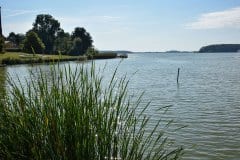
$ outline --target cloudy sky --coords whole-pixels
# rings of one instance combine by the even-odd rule
[[[94,45],[101,50],[118,50],[149,51],[184,50],[198,50],[201,46],[218,43],[240,43],[240,0],[121,0],[117,1],[111,0],[43,0],[39,1],[31,0],[0,0],[0,4],[2,8],[2,22],[4,35],[7,36],[9,32],[24,33],[31,28],[37,14],[50,14],[61,23],[61,27],[68,32],[72,32],[76,26],[85,27],[92,36],[94,40]]]

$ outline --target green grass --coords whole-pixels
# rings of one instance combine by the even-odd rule
[[[16,64],[23,64],[38,63],[58,61],[62,61],[79,60],[86,60],[86,57],[82,56],[77,56],[59,55],[55,55],[33,54],[29,54],[21,52],[6,52],[2,54],[0,54],[0,64],[5,64],[9,65]]]
[[[22,52],[6,52],[2,54],[0,54],[0,60],[6,58],[16,58],[16,59],[20,58],[18,59],[23,58],[29,58],[33,57],[42,58],[49,58],[58,59],[59,57],[59,55],[45,55],[35,54],[35,56],[32,54],[30,54]],[[71,58],[75,56],[61,55],[62,58]]]
[[[182,153],[182,148],[177,146],[168,147],[170,143],[164,133],[162,124],[158,121],[150,131],[148,126],[153,124],[145,112],[149,105],[141,106],[141,96],[135,103],[129,98],[127,88],[129,82],[126,77],[116,80],[116,71],[107,86],[103,85],[103,80],[102,71],[97,72],[93,63],[90,69],[83,66],[78,66],[75,70],[68,67],[61,69],[58,67],[52,67],[51,74],[46,74],[41,71],[39,76],[32,74],[26,85],[16,84],[10,79],[8,80],[11,90],[0,103],[0,159],[67,159],[71,160],[75,159],[84,160],[108,160],[112,159],[133,160],[139,160],[143,159],[150,160],[158,160],[179,159]]]
[[[24,64],[44,63],[45,63],[61,61],[77,61],[75,60],[83,61],[89,59],[104,59],[117,58],[117,53],[102,53],[97,55],[91,56],[78,56],[60,55],[53,55],[35,54],[31,54],[20,52],[7,52],[0,54],[0,66],[1,64],[5,65]]]

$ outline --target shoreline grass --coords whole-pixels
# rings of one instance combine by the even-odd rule
[[[5,65],[25,64],[45,63],[67,61],[74,61],[78,60],[79,61],[83,61],[87,59],[87,57],[83,56],[77,56],[59,55],[53,55],[35,54],[31,54],[20,52],[5,52],[7,53],[0,54],[0,64]]]
[[[117,53],[102,53],[98,55],[90,56],[78,56],[60,55],[54,55],[36,54],[30,54],[22,52],[8,52],[0,54],[0,66],[10,65],[23,64],[28,64],[47,63],[55,62],[72,61],[83,61],[97,59],[106,59],[119,58],[117,55]]]
[[[90,59],[110,59],[117,58],[118,54],[117,56],[117,53],[103,53],[99,54],[87,57]]]
[[[147,116],[145,112],[149,105],[141,106],[141,96],[133,103],[128,94],[128,81],[126,77],[116,80],[116,70],[107,86],[103,86],[103,76],[100,75],[101,71],[96,70],[94,64],[88,69],[82,65],[74,69],[69,66],[61,69],[53,65],[50,76],[44,73],[40,69],[40,75],[36,76],[32,72],[30,80],[27,80],[27,85],[17,84],[9,78],[8,82],[11,87],[10,91],[0,103],[0,159],[69,159],[108,160],[112,159],[133,160],[149,159],[153,160],[180,159],[183,148],[176,146],[173,148],[169,148],[169,142],[162,129],[162,125],[159,120],[151,130],[146,129],[150,122],[151,118]]]

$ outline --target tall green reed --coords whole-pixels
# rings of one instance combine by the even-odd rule
[[[90,68],[80,66],[74,70],[69,66],[62,69],[56,66],[52,67],[50,76],[40,70],[38,76],[31,74],[30,79],[26,81],[27,85],[25,87],[22,82],[18,84],[9,78],[10,91],[0,103],[0,159],[53,159],[106,160],[114,159],[131,160],[135,160],[148,159],[152,160],[167,159],[180,159],[183,149],[180,147],[169,147],[169,142],[162,129],[162,125],[160,119],[149,132],[149,127],[151,118],[146,115],[149,104],[142,107],[141,102],[141,96],[134,103],[128,95],[128,80],[125,75],[120,80],[116,80],[117,68],[107,86],[103,84],[103,76],[96,69],[93,63]]]

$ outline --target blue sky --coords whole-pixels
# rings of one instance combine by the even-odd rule
[[[109,0],[43,0],[39,1],[27,0],[0,0],[0,4],[2,7],[2,18],[3,32],[6,37],[10,31],[17,33],[24,33],[31,28],[37,14],[51,14],[55,19],[59,20],[63,29],[68,32],[72,32],[76,26],[85,27],[92,36],[94,41],[94,45],[97,49],[104,50],[118,50],[149,51],[184,50],[198,50],[201,46],[218,43],[240,43],[240,0],[123,0],[119,1]]]

